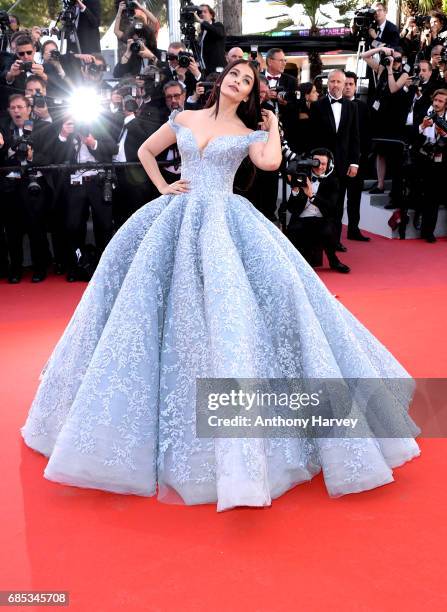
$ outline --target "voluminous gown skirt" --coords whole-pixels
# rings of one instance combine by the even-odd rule
[[[170,119],[183,158],[183,176],[191,180],[191,192],[180,196],[162,196],[143,207],[117,232],[104,253],[95,274],[45,368],[40,385],[22,433],[27,445],[49,457],[45,477],[61,483],[122,493],[158,497],[164,501],[191,504],[217,502],[218,511],[242,505],[264,506],[295,485],[309,480],[322,469],[328,493],[333,496],[367,490],[393,481],[392,469],[420,454],[413,437],[419,432],[407,413],[412,394],[397,385],[384,418],[397,423],[404,435],[398,438],[363,437],[350,439],[310,438],[200,438],[195,434],[196,378],[352,378],[409,380],[409,375],[384,346],[329,293],[318,277],[280,231],[242,197],[232,194],[232,177],[252,142],[265,139],[265,133],[215,138],[203,152],[199,150],[191,132]]]

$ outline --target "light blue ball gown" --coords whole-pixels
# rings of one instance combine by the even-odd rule
[[[148,496],[157,494],[160,500],[189,504],[216,503],[219,511],[238,506],[267,506],[275,498],[323,470],[327,491],[332,496],[364,491],[393,481],[392,469],[420,454],[414,437],[419,431],[407,414],[409,397],[390,407],[388,419],[407,417],[408,433],[402,438],[318,439],[305,438],[235,439],[197,438],[195,430],[196,377],[277,378],[311,377],[409,379],[409,375],[380,342],[335,299],[286,237],[245,199],[232,192],[233,178],[251,143],[268,139],[266,132],[216,137],[201,152],[190,129],[175,123],[176,111],[169,118],[182,158],[182,177],[191,181],[189,194],[162,196],[139,209],[111,240],[70,322],[45,367],[43,377],[22,432],[26,445],[49,457],[44,477],[60,483],[121,493]]]

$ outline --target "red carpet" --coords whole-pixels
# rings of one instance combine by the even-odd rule
[[[291,610],[393,611],[397,609],[438,611],[447,609],[445,566],[447,531],[446,444],[444,440],[421,439],[422,456],[395,471],[395,483],[369,492],[332,500],[327,496],[321,476],[292,490],[265,509],[240,509],[218,514],[213,506],[190,507],[162,505],[154,499],[121,496],[67,487],[48,482],[42,476],[46,460],[23,445],[19,433],[38,383],[39,373],[70,316],[85,286],[54,278],[33,286],[26,277],[17,287],[0,280],[0,336],[2,463],[0,590],[70,591],[70,610],[220,611],[245,610],[264,612]],[[447,241],[431,245],[417,241],[397,242],[374,237],[370,244],[346,243],[350,250],[341,259],[353,268],[350,276],[322,270],[321,277],[338,297],[389,348],[414,376],[443,377],[447,375],[446,307],[447,299]]]

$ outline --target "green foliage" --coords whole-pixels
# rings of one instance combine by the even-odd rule
[[[60,12],[62,5],[62,0],[22,0],[13,12],[19,17],[21,23],[21,27],[30,27],[34,25],[47,26],[51,19],[55,19]],[[101,25],[103,30],[107,29],[113,21],[116,13],[114,0],[101,0],[101,8],[102,14]],[[166,21],[166,3],[162,0],[146,0],[147,7],[164,22]],[[8,10],[11,5],[11,0],[0,0],[0,9]]]

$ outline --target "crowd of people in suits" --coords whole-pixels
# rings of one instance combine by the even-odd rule
[[[51,263],[58,274],[66,274],[67,281],[87,280],[111,236],[138,208],[158,195],[138,162],[138,150],[144,140],[160,127],[174,109],[203,109],[221,67],[247,55],[238,46],[225,53],[225,30],[208,4],[193,15],[199,31],[197,53],[193,56],[182,41],[172,41],[165,52],[157,47],[158,19],[142,4],[135,2],[131,19],[125,2],[117,2],[115,33],[120,42],[120,55],[111,80],[106,78],[106,64],[99,50],[99,1],[76,0],[78,39],[82,44],[79,50],[71,40],[64,54],[52,38],[41,44],[39,28],[24,32],[16,22],[10,37],[8,51],[1,54],[0,77],[0,164],[10,170],[0,173],[3,204],[0,208],[0,275],[14,285],[22,279],[24,234],[28,234],[33,268],[32,282],[44,281]],[[435,188],[447,164],[443,149],[447,136],[436,117],[446,119],[447,99],[444,44],[438,14],[430,26],[431,35],[418,33],[414,23],[409,19],[401,33],[386,18],[386,7],[376,3],[377,23],[371,34],[372,47],[362,55],[369,67],[371,87],[368,103],[357,98],[357,74],[336,69],[330,72],[324,93],[317,81],[300,83],[286,69],[287,59],[282,49],[274,47],[258,58],[261,106],[273,110],[280,120],[284,157],[282,174],[292,187],[278,209],[279,173],[258,171],[249,185],[245,179],[243,165],[235,178],[235,191],[244,195],[270,220],[277,223],[310,263],[317,265],[319,249],[325,251],[331,268],[344,274],[350,270],[337,256],[348,249],[340,240],[344,203],[347,198],[348,240],[370,241],[359,229],[361,193],[373,151],[377,159],[377,183],[371,193],[384,193],[386,172],[393,171],[392,207],[402,207],[399,178],[400,156],[386,143],[372,147],[374,137],[402,141],[412,146],[420,180],[414,181],[425,240],[433,242],[441,190]],[[87,97],[77,110],[67,103],[68,96],[84,88],[102,98],[101,114],[86,121],[91,109]],[[167,182],[178,180],[181,170],[179,154],[175,145],[159,156]],[[296,182],[287,163],[302,156],[317,161],[305,181]],[[87,249],[87,221],[92,216],[95,250]],[[403,67],[403,52],[412,72],[417,64],[417,82]],[[29,165],[59,165],[53,170],[26,170]]]

